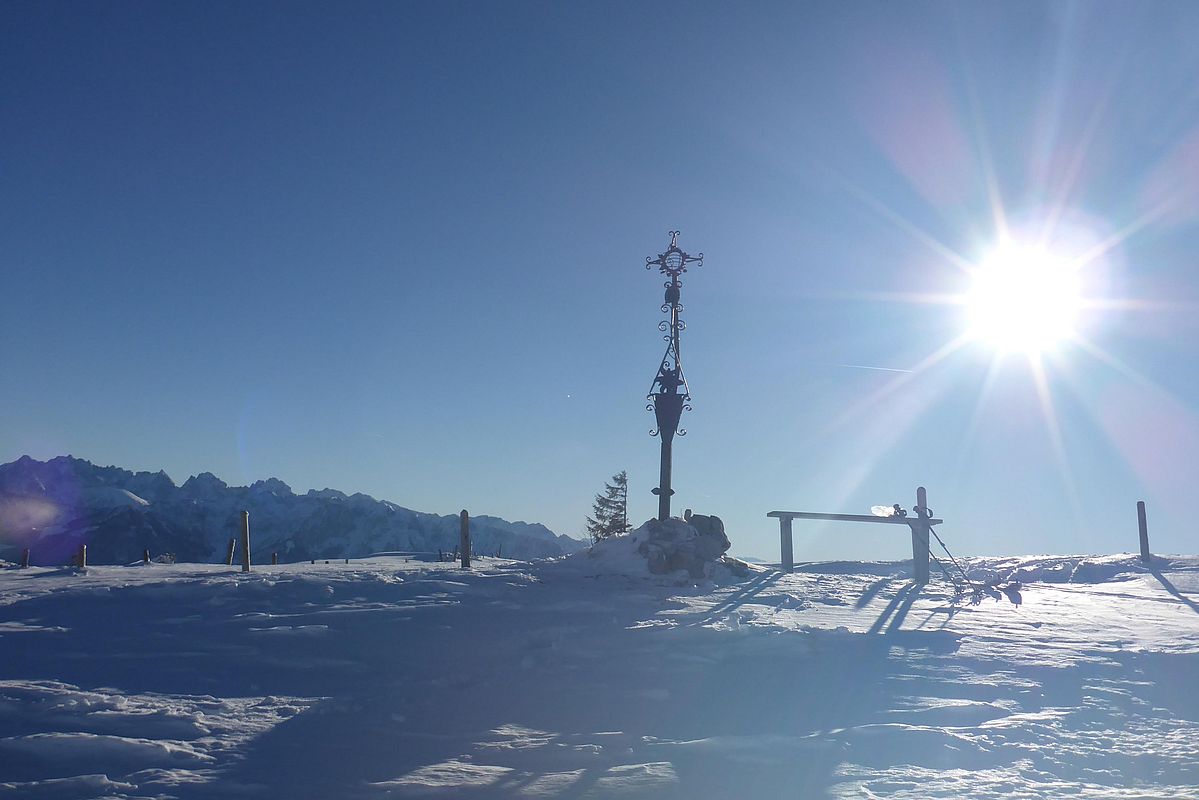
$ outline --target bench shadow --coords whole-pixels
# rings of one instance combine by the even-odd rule
[[[1155,568],[1150,568],[1149,571],[1166,590],[1169,593],[1191,609],[1191,610],[1199,614],[1199,603],[1186,596],[1179,590],[1167,579],[1161,571]]]
[[[772,571],[756,577],[745,585],[729,595],[724,600],[712,607],[696,625],[704,625],[745,604],[778,582],[785,573]]]
[[[910,581],[902,587],[898,591],[867,631],[867,635],[878,635],[886,627],[885,633],[889,634],[899,630],[912,606],[919,597],[921,585]]]
[[[892,582],[893,578],[889,577],[883,577],[874,582],[865,589],[854,605],[855,609],[860,610],[870,603],[876,596]]]

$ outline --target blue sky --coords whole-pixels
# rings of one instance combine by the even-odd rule
[[[1154,550],[1191,553],[1199,423],[1199,277],[1194,266],[1199,247],[1199,7],[1189,3],[824,4],[518,3],[8,3],[0,7],[0,254],[4,291],[0,293],[0,460],[68,454],[136,469],[165,469],[178,481],[207,470],[235,484],[275,475],[299,490],[331,486],[446,514],[465,508],[580,534],[594,494],[615,471],[629,470],[632,519],[655,514],[658,448],[644,401],[660,357],[661,280],[642,266],[680,228],[682,246],[707,258],[684,278],[684,363],[695,400],[675,449],[676,507],[722,515],[739,554],[778,557],[772,509],[865,513],[871,504],[910,503],[922,483],[952,547],[965,553],[1114,552],[1136,549],[1135,501],[1147,500]],[[1073,339],[1034,359],[959,339],[971,320],[960,304],[924,301],[958,295],[1006,230],[1077,258],[1090,305]],[[902,558],[908,546],[888,528],[800,525],[797,558]]]

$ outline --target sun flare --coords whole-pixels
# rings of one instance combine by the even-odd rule
[[[1009,243],[996,248],[973,271],[974,282],[965,300],[971,338],[989,344],[1002,352],[1019,352],[1035,355],[1051,350],[1074,337],[1081,303],[1078,271],[1075,265],[1041,247]]]

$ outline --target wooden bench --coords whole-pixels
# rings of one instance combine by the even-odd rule
[[[889,524],[903,524],[909,527],[912,539],[913,557],[913,581],[923,584],[929,582],[929,542],[931,525],[942,524],[943,520],[928,516],[926,489],[920,486],[917,490],[917,500],[913,516],[903,517],[897,515],[884,517],[868,515],[786,511],[771,511],[766,516],[780,520],[781,567],[784,572],[791,572],[794,568],[792,519],[826,520]]]

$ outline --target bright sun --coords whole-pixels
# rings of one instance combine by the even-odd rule
[[[974,284],[965,299],[971,338],[988,343],[1002,352],[1023,352],[1032,356],[1049,350],[1074,336],[1080,304],[1078,267],[1040,247],[1009,243],[998,247],[974,269]]]

